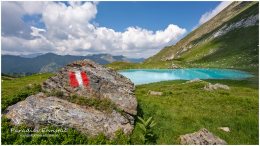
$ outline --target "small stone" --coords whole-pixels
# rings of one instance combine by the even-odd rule
[[[188,134],[182,135],[180,137],[180,144],[185,145],[226,145],[227,143],[225,141],[214,135],[206,129],[204,128],[196,132]]]
[[[211,91],[219,89],[223,89],[228,90],[230,89],[229,86],[222,84],[219,83],[213,84],[210,83],[208,84],[205,86],[204,85],[204,90]]]
[[[217,128],[225,132],[230,132],[230,131],[229,127],[221,127]]]
[[[184,83],[192,83],[196,82],[200,82],[203,81],[198,78],[192,80],[190,80]]]
[[[148,93],[148,94],[153,95],[155,95],[160,96],[164,94],[162,92],[154,91],[149,90]]]

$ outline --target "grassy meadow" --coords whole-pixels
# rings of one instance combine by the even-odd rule
[[[154,129],[154,133],[158,136],[156,140],[156,144],[178,144],[178,136],[188,133],[192,133],[202,128],[206,128],[213,133],[223,139],[229,144],[258,144],[258,109],[259,111],[258,102],[258,84],[253,85],[250,81],[245,80],[241,81],[237,80],[232,81],[228,80],[207,80],[203,82],[184,84],[186,81],[169,81],[137,86],[136,91],[139,107],[139,114],[145,118],[152,116],[158,124]],[[203,88],[207,82],[214,83],[221,83],[229,86],[231,90],[223,90],[209,91],[203,90]],[[149,90],[163,92],[163,96],[154,96],[147,94]],[[135,140],[135,136],[138,135],[138,128],[136,128],[132,136],[133,143],[138,143],[138,140]],[[231,129],[231,133],[224,132],[218,129],[218,127],[228,127]]]
[[[152,130],[155,135],[154,141],[147,142],[151,144],[179,144],[178,137],[183,134],[195,132],[202,128],[206,128],[221,138],[227,141],[228,144],[258,144],[259,135],[258,134],[258,101],[258,84],[255,82],[256,78],[245,80],[206,80],[202,82],[186,83],[186,81],[168,81],[135,86],[137,87],[135,92],[138,102],[138,116],[142,117],[145,119],[152,117],[157,124]],[[40,91],[38,85],[53,74],[37,74],[35,75],[18,78],[9,79],[2,78],[2,111],[8,106],[26,98],[27,96]],[[65,144],[67,139],[67,144],[113,144],[143,144],[140,138],[140,128],[135,124],[135,128],[131,136],[127,138],[119,134],[120,139],[116,142],[107,141],[102,135],[95,139],[90,140],[86,136],[71,129],[70,138],[66,137],[60,138],[58,142]],[[208,82],[213,83],[221,83],[229,86],[230,90],[205,91],[203,88]],[[51,142],[46,142],[46,139],[34,140],[36,139],[27,139],[27,144],[38,144],[42,143],[51,144]],[[11,134],[4,130],[8,130],[8,128],[4,129],[2,124],[2,139],[6,142]],[[154,96],[148,94],[149,90],[163,92],[163,96]],[[18,140],[13,140],[10,144],[16,143],[16,145],[25,141],[23,138],[19,137]],[[229,133],[219,130],[218,127],[228,127],[232,130]],[[78,137],[82,137],[80,141],[70,140],[74,137]],[[3,123],[10,126],[10,123],[5,120]]]

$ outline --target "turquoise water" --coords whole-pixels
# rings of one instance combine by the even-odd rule
[[[246,72],[236,70],[226,69],[217,69],[197,68],[190,68],[188,69],[135,69],[119,71],[119,73],[128,78],[136,85],[144,84],[149,83],[162,81],[171,80],[190,80],[199,78],[200,79],[234,79],[232,80],[243,79],[252,77],[254,76]]]

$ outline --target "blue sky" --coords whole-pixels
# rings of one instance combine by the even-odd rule
[[[175,24],[181,26],[185,28],[189,31],[196,25],[197,25],[198,21],[202,15],[206,12],[213,10],[220,2],[219,1],[203,2],[196,2],[191,2],[103,2],[99,3],[98,8],[98,12],[96,17],[95,22],[99,23],[100,26],[104,26],[112,28],[118,31],[122,31],[130,26],[138,26],[144,28],[152,30],[157,30],[166,28],[170,24]]]
[[[195,28],[204,23],[216,15],[232,2],[194,2],[98,2],[7,2],[2,2],[2,25],[1,42],[2,54],[13,54],[13,55],[51,52],[63,55],[84,55],[102,53],[108,53],[114,55],[122,55],[135,58],[142,57],[146,58],[153,55],[158,52],[166,46],[173,45]]]

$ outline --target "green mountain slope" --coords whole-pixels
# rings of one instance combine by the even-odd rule
[[[258,45],[259,35],[258,37],[259,27],[258,29],[259,21],[258,19],[259,15],[259,2],[234,2],[231,4],[221,12],[210,20],[192,32],[177,43],[175,45],[167,47],[163,49],[157,54],[149,58],[144,62],[142,66],[150,66],[162,68],[170,68],[173,64],[177,64],[177,66],[186,67],[208,67],[231,68],[241,69],[248,70],[258,70]]]

